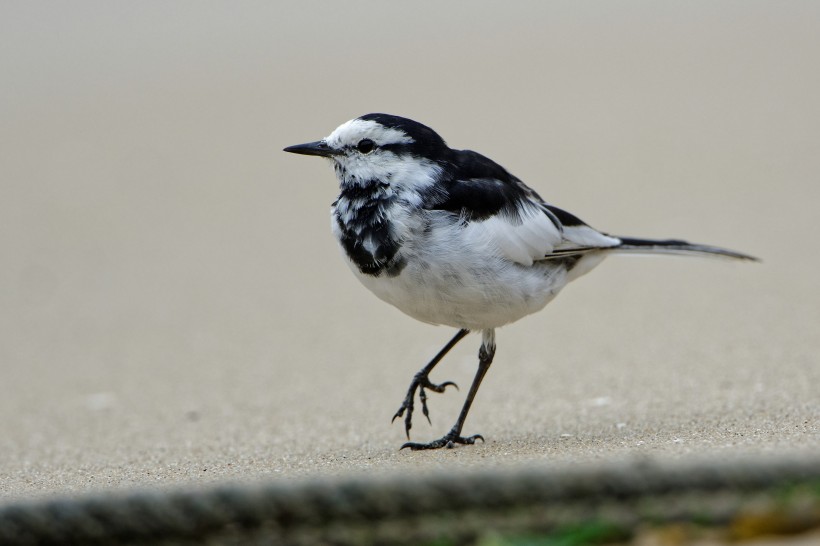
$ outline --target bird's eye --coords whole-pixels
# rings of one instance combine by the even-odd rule
[[[370,139],[364,139],[358,142],[357,147],[358,151],[363,154],[368,154],[375,149],[375,143]]]

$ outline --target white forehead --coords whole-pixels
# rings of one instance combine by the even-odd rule
[[[372,120],[353,119],[341,125],[330,134],[325,140],[330,147],[337,148],[348,145],[354,145],[361,140],[366,138],[374,141],[377,145],[382,146],[390,144],[409,144],[415,141],[399,129],[389,128],[382,125]]]

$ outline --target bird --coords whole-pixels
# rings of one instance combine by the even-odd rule
[[[479,387],[493,361],[496,350],[495,330],[543,309],[566,285],[593,269],[611,254],[677,254],[714,256],[738,260],[757,261],[755,257],[732,250],[675,239],[662,240],[615,236],[595,229],[574,215],[545,201],[535,191],[496,162],[474,151],[453,149],[432,128],[405,117],[372,112],[343,123],[323,139],[284,148],[285,152],[327,158],[334,168],[341,192],[331,206],[331,228],[355,277],[375,295],[411,317],[425,323],[454,327],[458,332],[414,377],[393,421],[403,418],[407,441],[399,449],[426,450],[476,444],[477,440],[485,441],[481,434],[464,435],[463,427]],[[428,376],[445,355],[470,332],[481,333],[476,374],[454,426],[441,438],[428,442],[409,442],[417,392],[423,415],[430,421],[426,392],[442,393],[455,382],[433,383]]]

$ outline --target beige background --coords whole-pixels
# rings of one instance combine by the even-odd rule
[[[623,457],[686,458],[818,450],[820,305],[817,252],[820,158],[820,2],[566,2],[497,3],[218,3],[2,2],[0,15],[0,499],[121,487],[349,474],[365,471],[400,473],[526,464],[593,463]],[[434,453],[397,452],[404,431],[390,420],[415,372],[453,333],[417,323],[372,297],[349,273],[329,232],[328,207],[337,190],[332,171],[322,161],[283,154],[281,147],[325,136],[342,121],[374,110],[406,115],[435,127],[453,147],[471,147],[502,163],[547,198],[602,229],[622,235],[677,237],[736,248],[764,258],[756,265],[692,259],[611,259],[558,297],[545,311],[498,332],[499,351],[464,431],[486,435],[488,444]],[[418,416],[413,439],[433,439],[451,427],[474,370],[478,339],[471,336],[457,348],[432,377],[458,381],[464,390],[431,397],[432,429]]]

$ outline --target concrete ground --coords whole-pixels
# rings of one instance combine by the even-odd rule
[[[211,4],[7,3],[0,6],[0,357],[0,501],[96,491],[368,473],[395,474],[647,458],[665,461],[817,452],[820,447],[820,299],[817,244],[820,195],[820,4],[813,2],[644,3],[467,4]],[[613,258],[569,288],[541,313],[498,331],[498,352],[464,430],[486,436],[485,445],[433,452],[397,451],[405,439],[401,424],[389,424],[413,375],[454,332],[418,323],[374,298],[351,276],[329,232],[328,208],[337,190],[332,170],[321,161],[283,154],[281,147],[320,138],[348,119],[374,110],[405,115],[433,126],[454,147],[476,149],[506,166],[548,200],[617,235],[682,238],[734,248],[763,258],[760,264],[674,258]],[[463,390],[431,395],[432,428],[418,414],[412,439],[432,440],[450,429],[475,369],[478,337],[465,339],[433,373],[433,381],[455,380]]]

